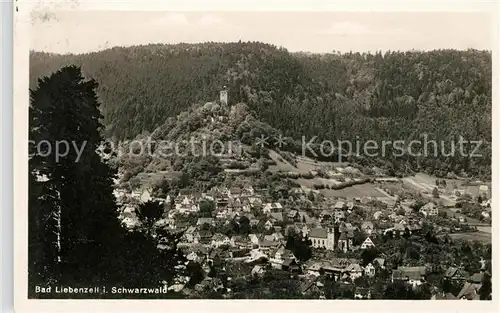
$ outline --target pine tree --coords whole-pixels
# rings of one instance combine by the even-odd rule
[[[96,150],[102,141],[99,104],[95,91],[97,84],[94,80],[85,81],[79,67],[69,66],[39,80],[38,89],[31,91],[30,118],[30,139],[37,144],[46,139],[53,151],[48,151],[48,145],[39,145],[47,150],[30,158],[30,241],[30,247],[39,247],[31,252],[33,270],[48,269],[48,275],[58,280],[85,284],[106,278],[110,260],[110,248],[121,232],[114,197],[112,191],[112,181],[115,171],[102,161]],[[57,142],[65,141],[68,153],[65,157],[57,157],[55,149]],[[43,176],[44,180],[36,179]],[[65,144],[59,143],[60,148]]]

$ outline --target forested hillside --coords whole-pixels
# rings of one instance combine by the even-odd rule
[[[468,140],[484,140],[480,150],[484,157],[473,159],[461,157],[391,158],[376,161],[397,171],[403,168],[426,171],[442,176],[450,172],[486,177],[491,173],[491,52],[472,50],[466,51],[444,50],[428,52],[404,52],[332,54],[319,55],[289,52],[271,45],[255,42],[251,43],[217,43],[139,46],[126,48],[114,48],[99,52],[81,55],[58,55],[31,52],[31,88],[35,86],[37,77],[49,74],[68,64],[81,65],[85,75],[99,81],[98,93],[103,105],[107,135],[120,139],[131,138],[146,131],[151,132],[164,123],[167,118],[176,116],[194,103],[214,101],[223,85],[228,85],[230,104],[243,102],[262,120],[297,140],[317,136],[321,139],[334,140],[406,140],[417,139],[423,134],[428,134],[430,139],[445,140],[457,139],[459,135]],[[359,158],[360,163],[373,161]]]

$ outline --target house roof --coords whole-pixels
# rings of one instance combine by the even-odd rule
[[[371,238],[369,237],[368,237],[364,240],[363,244],[371,244],[375,245],[374,244]]]
[[[195,232],[196,231],[196,227],[192,226],[190,226],[186,231],[185,233],[187,234],[191,234]]]
[[[393,271],[392,276],[393,279],[405,279],[407,278],[413,280],[420,280],[422,276],[426,275],[426,271],[424,266],[420,266],[416,267],[400,267],[397,269]]]
[[[350,271],[351,272],[361,272],[363,270],[359,264],[355,263],[353,263],[348,266],[346,270]]]
[[[372,222],[366,221],[362,223],[361,228],[364,229],[369,228],[373,228],[374,226],[374,224]]]
[[[446,277],[452,277],[456,275],[460,275],[461,274],[459,270],[459,268],[453,267],[449,267],[446,271],[444,275]]]
[[[288,258],[287,258],[283,260],[282,265],[287,266],[289,266],[293,264],[294,263],[294,259]]]
[[[231,238],[234,242],[243,243],[248,243],[250,240],[250,238],[246,236],[234,236]]]
[[[334,208],[339,209],[340,209],[344,208],[345,204],[345,202],[341,201],[339,201],[335,203]]]
[[[255,265],[251,272],[253,273],[251,274],[259,273],[259,272],[264,270],[264,268],[260,265]]]
[[[228,239],[229,238],[225,235],[220,233],[217,233],[213,235],[212,240],[219,241],[223,241]]]
[[[345,268],[352,264],[356,264],[357,262],[359,265],[359,260],[346,258],[336,258],[332,259],[328,262],[333,266],[339,268]]]
[[[434,209],[436,206],[437,205],[432,202],[430,202],[428,203],[422,207],[421,207],[420,211],[424,211],[432,209]]]
[[[309,233],[309,237],[312,238],[327,238],[327,230],[322,228],[312,228]]]
[[[212,218],[208,218],[204,217],[202,218],[198,218],[197,224],[199,225],[202,224],[210,224],[214,222],[214,219]]]
[[[464,297],[469,300],[474,300],[479,299],[479,295],[478,292],[481,287],[481,284],[476,283],[466,282],[457,296],[458,299]]]
[[[201,238],[210,238],[212,237],[212,233],[210,231],[206,230],[200,230],[198,233]]]
[[[230,189],[230,193],[233,194],[240,194],[242,191],[242,189],[238,187],[233,187]]]
[[[280,243],[277,241],[271,241],[267,240],[263,239],[265,240],[260,240],[259,242],[259,246],[264,247],[275,247],[279,245]]]
[[[442,294],[440,293],[435,295],[430,299],[439,300],[455,300],[457,299],[453,294],[449,293]]]
[[[482,283],[483,277],[484,276],[484,272],[479,272],[474,274],[467,279],[469,282],[476,283]]]
[[[384,266],[385,262],[385,259],[381,258],[376,258],[375,257],[374,262],[377,262],[379,266]]]
[[[269,214],[271,215],[270,216],[278,221],[283,221],[283,214],[280,212],[273,212]]]
[[[275,240],[275,237],[272,235],[265,235],[264,238],[264,240],[273,241]]]
[[[347,240],[347,236],[345,232],[342,232],[339,238],[339,240]]]

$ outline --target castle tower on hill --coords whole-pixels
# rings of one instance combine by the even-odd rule
[[[228,106],[228,91],[226,86],[224,86],[222,90],[220,92],[220,100],[221,106],[226,107]]]

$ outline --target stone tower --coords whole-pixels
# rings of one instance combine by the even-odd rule
[[[327,229],[327,236],[326,249],[329,250],[334,250],[335,240],[335,233],[334,228],[331,227]]]
[[[220,92],[220,100],[221,106],[226,107],[227,107],[228,103],[228,93],[227,88],[225,85],[222,90]]]

